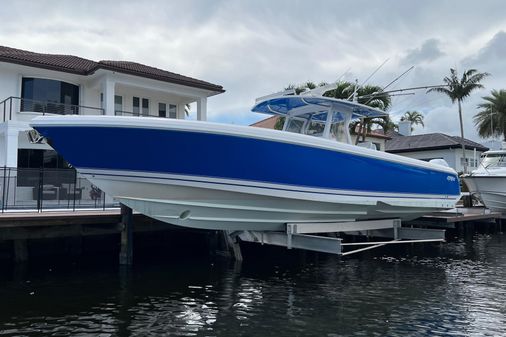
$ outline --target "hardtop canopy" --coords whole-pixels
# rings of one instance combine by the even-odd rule
[[[317,122],[325,123],[327,119],[327,115],[330,110],[333,114],[332,119],[332,123],[337,123],[341,122],[345,119],[345,115],[351,115],[351,119],[383,117],[388,114],[378,109],[365,105],[350,101],[321,96],[316,97],[303,95],[282,96],[267,97],[256,104],[252,109],[253,112],[261,113],[294,117],[298,117],[311,120]]]

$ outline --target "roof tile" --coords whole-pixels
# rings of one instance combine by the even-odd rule
[[[46,54],[33,52],[2,46],[0,46],[0,62],[6,62],[47,69],[83,75],[89,75],[93,73],[98,69],[105,69],[151,79],[214,91],[220,92],[224,92],[223,87],[212,83],[174,73],[164,70],[133,62],[121,61],[101,61],[97,62],[72,55]]]
[[[426,134],[407,136],[402,136],[394,137],[386,142],[386,152],[396,153],[429,150],[435,149],[456,148],[461,147],[461,137],[451,136],[441,133],[432,133],[430,134]],[[467,149],[473,149],[475,148],[480,151],[485,151],[489,149],[480,144],[464,138],[464,144]]]

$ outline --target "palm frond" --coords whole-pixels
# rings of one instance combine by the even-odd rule
[[[473,117],[473,121],[478,130],[480,137],[487,138],[485,137],[503,136],[506,140],[506,90],[492,90],[490,96],[481,97],[485,101],[476,106],[481,110]]]

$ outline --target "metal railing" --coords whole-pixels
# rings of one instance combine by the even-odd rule
[[[82,177],[73,169],[55,169],[41,168],[39,169],[0,167],[0,188],[1,212],[13,210],[35,210],[40,212],[46,210],[63,209],[68,210],[85,209],[104,209],[112,207],[119,207],[119,203],[92,184],[86,179]]]
[[[116,110],[115,112],[115,116],[127,116],[146,117],[165,118],[170,118],[168,114],[165,117],[157,115],[148,114],[140,112],[134,112],[128,111]]]
[[[71,114],[78,115],[104,115],[104,109],[95,107],[66,104],[54,102],[35,100],[11,96],[0,102],[0,113],[3,112],[3,121],[11,120],[12,118],[13,112],[32,112],[41,113],[42,115],[49,114],[67,115]]]

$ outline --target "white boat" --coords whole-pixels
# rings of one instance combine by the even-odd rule
[[[384,112],[353,102],[319,96],[277,95],[263,98],[253,107],[252,111],[286,116],[284,131],[198,121],[134,117],[100,116],[42,116],[33,120],[32,125],[81,174],[109,195],[137,211],[164,222],[187,227],[230,230],[283,230],[286,223],[329,222],[389,218],[412,219],[429,212],[453,208],[460,195],[457,173],[451,168],[353,145],[349,131],[349,124],[352,119],[383,116]]]
[[[463,176],[463,179],[471,193],[475,195],[482,200],[485,206],[491,210],[497,212],[506,212],[506,149],[489,151],[482,154],[481,158],[481,162],[478,168],[468,175]]]

